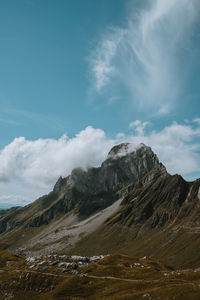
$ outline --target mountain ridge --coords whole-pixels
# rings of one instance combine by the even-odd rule
[[[105,161],[97,168],[90,168],[86,170],[78,168],[73,170],[70,175],[64,178],[60,177],[56,183],[51,193],[38,199],[25,207],[14,210],[0,217],[0,248],[11,250],[18,253],[73,253],[77,253],[81,255],[105,254],[118,252],[130,255],[151,255],[157,257],[163,256],[163,244],[169,245],[168,240],[174,240],[173,249],[169,250],[170,255],[164,257],[174,264],[177,256],[176,244],[179,250],[182,236],[186,244],[183,257],[189,257],[188,250],[192,246],[196,263],[200,260],[200,256],[195,249],[200,246],[199,241],[196,237],[200,227],[199,215],[200,211],[200,179],[193,182],[187,182],[179,175],[173,175],[168,174],[165,167],[150,148],[143,144],[136,146],[129,143],[124,143],[115,146],[111,149]],[[191,246],[187,242],[192,238]],[[168,256],[174,256],[173,260]],[[152,245],[156,248],[152,250]]]
[[[135,183],[146,174],[157,167],[160,174],[166,172],[165,168],[158,160],[157,156],[153,153],[151,149],[143,144],[135,150],[130,152],[123,156],[120,155],[117,159],[111,156],[112,150],[113,148],[116,153],[116,148],[117,146],[120,153],[122,148],[128,145],[127,143],[113,147],[108,155],[107,159],[102,164],[99,168],[90,168],[86,170],[79,168],[72,170],[71,174],[65,178],[60,177],[54,186],[53,191],[46,196],[41,197],[34,202],[8,215],[10,216],[21,213],[22,217],[24,213],[24,211],[29,211],[29,215],[33,215],[42,210],[45,214],[40,214],[31,220],[30,225],[33,226],[41,226],[43,223],[48,224],[50,220],[58,215],[62,215],[74,209],[82,217],[91,215],[100,209],[103,209],[112,204],[118,197],[116,193],[126,187]],[[12,228],[12,224],[8,225],[9,216],[8,218],[0,221],[0,233],[4,232],[6,228]],[[23,217],[22,221],[26,221],[26,217]]]

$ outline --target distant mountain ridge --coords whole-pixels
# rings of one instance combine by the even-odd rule
[[[99,168],[90,168],[86,170],[78,168],[73,170],[71,174],[65,178],[60,177],[56,183],[51,193],[22,208],[18,208],[0,216],[0,248],[18,251],[36,253],[71,252],[75,251],[81,255],[91,255],[118,251],[121,253],[142,255],[148,252],[152,255],[159,256],[164,252],[163,243],[175,249],[169,251],[175,258],[176,246],[180,248],[179,239],[182,235],[186,243],[186,257],[191,246],[195,249],[199,246],[199,240],[195,238],[200,230],[200,180],[190,183],[185,181],[181,176],[168,174],[164,165],[160,162],[150,147],[143,144],[136,146],[130,143],[123,143],[112,148],[108,154],[107,158]],[[200,258],[200,254],[195,250],[195,259]],[[174,244],[168,243],[168,238],[173,240]],[[188,244],[188,238],[192,238],[192,243]]]

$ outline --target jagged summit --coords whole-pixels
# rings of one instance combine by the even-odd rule
[[[117,145],[116,145],[110,150],[108,154],[108,158],[115,158],[119,157],[124,156],[131,153],[132,152],[136,151],[141,148],[143,147],[148,148],[145,144],[141,143],[138,145],[136,145],[132,143],[122,143]]]
[[[123,143],[115,146],[111,149],[106,160],[102,164],[100,168],[89,168],[87,171],[80,168],[75,168],[67,178],[61,178],[60,177],[53,190],[57,192],[67,192],[72,189],[77,191],[82,194],[80,197],[81,199],[85,193],[86,201],[87,202],[88,195],[93,195],[91,196],[97,200],[100,196],[101,202],[105,205],[112,202],[113,196],[116,192],[129,185],[134,184],[145,176],[145,180],[146,182],[154,179],[156,174],[157,177],[167,172],[165,168],[159,161],[158,158],[151,148],[146,146],[143,144],[136,145],[129,143]],[[152,174],[151,176],[147,176],[146,175]],[[91,197],[89,197],[91,202]],[[90,203],[88,203],[89,207]]]
[[[54,218],[63,216],[65,214],[74,211],[79,217],[84,218],[89,216],[109,206],[122,197],[122,192],[131,186],[138,184],[143,186],[155,180],[159,177],[167,174],[165,167],[159,162],[158,158],[151,149],[143,144],[136,146],[130,143],[125,143],[115,146],[110,150],[108,157],[99,168],[90,168],[86,170],[79,168],[72,170],[71,174],[65,178],[60,177],[54,187],[53,191],[48,195],[41,198],[24,208],[18,210],[12,215],[7,216],[0,221],[0,233],[9,230],[19,225],[18,219],[20,223],[28,226],[37,227],[50,222]]]
[[[200,231],[200,222],[199,218],[200,212],[199,204],[200,194],[200,179],[194,182],[187,182],[179,175],[170,176],[151,148],[143,144],[136,146],[130,143],[125,143],[115,146],[111,149],[106,160],[97,168],[91,168],[87,170],[79,168],[72,170],[71,174],[65,178],[60,177],[54,187],[53,191],[47,195],[24,207],[10,210],[0,217],[0,248],[14,250],[18,253],[27,253],[31,251],[35,253],[65,253],[73,250],[78,254],[88,253],[97,254],[102,251],[106,253],[119,251],[124,251],[131,254],[143,255],[166,255],[165,248],[169,248],[170,258],[176,259],[183,250],[183,242],[184,240],[184,253],[183,261],[187,261],[189,253],[194,253],[193,248],[195,248],[196,262],[199,257],[199,240],[195,237]],[[171,241],[177,245],[172,245]],[[193,258],[189,257],[195,262]]]

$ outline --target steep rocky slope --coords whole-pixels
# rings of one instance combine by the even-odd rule
[[[118,211],[108,218],[105,223],[94,232],[80,241],[73,250],[76,253],[98,253],[100,249],[102,253],[116,252],[134,255],[150,255],[161,259],[177,267],[191,267],[200,266],[200,179],[193,182],[186,182],[181,176],[177,175],[172,176],[168,174],[144,186],[139,183],[134,187],[125,196]]]
[[[28,254],[67,253],[83,255],[95,255],[111,253],[122,253],[130,255],[158,257],[168,263],[178,267],[200,267],[200,179],[193,182],[187,182],[179,175],[170,175],[149,147],[142,144],[135,148],[132,144],[125,143],[112,148],[107,158],[99,168],[91,168],[87,170],[76,169],[66,178],[59,178],[52,192],[48,195],[40,198],[28,206],[9,211],[0,216],[0,248]]]
[[[162,175],[166,175],[166,169],[159,161],[157,157],[150,148],[142,144],[136,147],[131,144],[126,143],[113,147],[109,153],[107,158],[99,168],[89,168],[88,170],[78,169],[73,170],[71,174],[65,178],[60,177],[54,187],[53,191],[48,195],[40,198],[31,204],[13,211],[10,210],[0,218],[0,231],[1,235],[0,244],[1,248],[7,248],[10,244],[15,245],[15,238],[18,243],[24,233],[21,232],[24,230],[30,232],[31,237],[33,232],[38,230],[46,225],[66,217],[71,212],[77,216],[79,220],[84,219],[99,211],[111,205],[116,201],[121,198],[123,194],[140,180],[144,185]]]

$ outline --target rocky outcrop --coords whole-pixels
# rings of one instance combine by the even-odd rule
[[[71,175],[65,178],[60,177],[54,188],[54,192],[59,193],[64,193],[65,203],[69,210],[75,208],[78,214],[82,216],[87,216],[100,209],[103,209],[117,200],[117,193],[122,189],[135,184],[140,180],[140,184],[145,184],[155,179],[159,176],[164,175],[167,173],[165,168],[159,161],[156,155],[152,152],[151,148],[141,144],[136,147],[129,143],[125,143],[113,147],[109,153],[107,158],[99,168],[91,168],[87,170],[80,169],[76,169],[72,171]]]
[[[169,225],[179,224],[184,219],[186,225],[186,220],[192,222],[198,226],[200,221],[194,217],[191,221],[191,212],[194,216],[195,211],[199,213],[198,204],[198,191],[200,184],[200,179],[192,183],[187,182],[179,175],[168,175],[164,177],[161,177],[155,181],[143,186],[133,188],[123,199],[121,209],[114,217],[107,221],[110,223],[120,223],[127,226],[141,225],[138,227],[140,232],[152,228],[157,228]]]
[[[159,161],[156,155],[152,152],[151,148],[141,144],[134,148],[132,144],[125,143],[120,145],[114,146],[109,153],[107,158],[99,168],[91,168],[87,170],[77,169],[73,170],[70,176],[64,179],[60,177],[54,188],[55,193],[65,193],[66,202],[73,202],[73,205],[78,203],[78,209],[81,214],[89,214],[99,209],[101,209],[109,205],[116,200],[116,192],[130,185],[135,185],[139,180],[141,184],[144,184],[150,182],[158,177],[167,173],[165,168]]]
[[[200,201],[199,197],[200,179],[198,179],[193,182],[187,182],[179,175],[171,175],[167,174],[166,176],[161,176],[156,180],[144,185],[138,184],[130,188],[128,192],[124,195],[123,200],[118,210],[114,212],[98,229],[79,241],[71,251],[79,254],[86,255],[102,253],[122,253],[141,257],[145,255],[162,259],[169,264],[179,268],[191,268],[191,266],[198,267],[200,262],[200,254],[199,250],[200,246]]]
[[[78,168],[73,170],[71,174],[65,178],[60,177],[49,195],[42,197],[25,207],[10,211],[0,217],[0,248],[12,250],[21,253],[44,251],[44,253],[67,253],[85,255],[103,254],[115,252],[141,256],[165,257],[169,262],[179,266],[198,266],[200,259],[199,249],[200,245],[199,235],[200,231],[200,179],[193,182],[187,182],[179,175],[170,175],[150,148],[142,144],[136,147],[128,143],[114,146],[108,154],[107,158],[99,168],[90,168],[86,170]]]
[[[21,207],[19,206],[15,206],[17,207],[13,207],[6,209],[1,209],[0,212],[0,217],[5,216],[19,209]]]
[[[126,191],[137,184],[144,185],[155,180],[160,176],[167,174],[165,167],[159,161],[157,157],[150,148],[142,144],[135,146],[129,143],[124,143],[115,146],[111,149],[106,160],[102,164],[99,168],[89,168],[87,171],[79,168],[73,170],[71,174],[65,178],[60,177],[54,187],[53,191],[48,195],[42,197],[33,203],[10,214],[9,217],[0,218],[0,232],[8,231],[23,224],[29,227],[38,227],[44,224],[48,224],[52,220],[60,217],[72,210],[81,218],[86,217],[98,211],[107,207],[122,196],[121,190]]]

